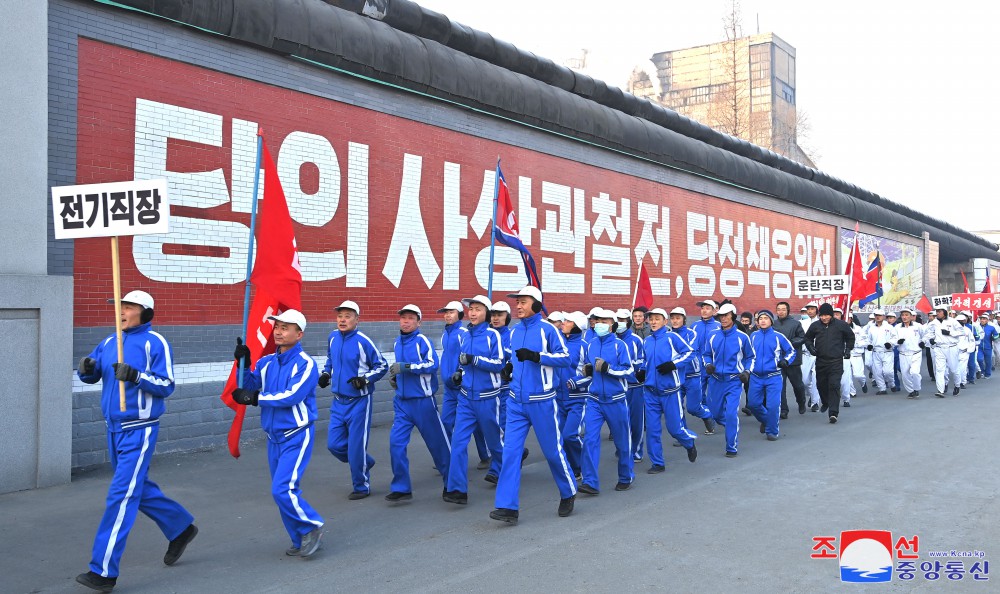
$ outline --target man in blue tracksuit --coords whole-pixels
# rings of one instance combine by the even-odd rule
[[[78,376],[83,383],[94,384],[102,380],[101,407],[105,418],[110,461],[114,472],[108,492],[105,509],[95,537],[89,571],[76,576],[76,581],[92,589],[109,592],[114,588],[119,572],[119,562],[139,510],[153,520],[170,543],[163,563],[173,565],[197,533],[192,515],[179,504],[165,496],[148,476],[149,463],[155,449],[159,426],[159,417],[165,412],[165,400],[174,390],[172,350],[164,337],[151,329],[154,301],[147,292],[131,291],[122,298],[121,311],[123,363],[118,363],[116,335],[112,334],[97,345],[93,351],[78,363]],[[121,411],[119,381],[125,384],[125,410]]]
[[[493,304],[490,314],[490,325],[500,333],[503,346],[504,365],[512,360],[512,354],[510,346],[511,328],[511,307],[506,301],[498,301]],[[507,394],[509,390],[509,380],[502,374],[502,386],[500,399],[500,423],[501,429],[505,429],[506,424]],[[489,471],[483,479],[496,485],[498,476]],[[528,448],[523,448],[521,455],[521,465],[529,455]]]
[[[617,323],[615,332],[620,340],[626,345],[633,368],[633,372],[627,376],[628,387],[627,398],[629,413],[629,424],[631,435],[632,457],[634,461],[641,461],[643,457],[643,444],[645,428],[644,386],[635,376],[635,371],[644,367],[644,361],[643,340],[633,333],[631,312],[626,309],[620,309],[615,312]]]
[[[499,398],[502,386],[500,372],[505,364],[500,334],[487,321],[492,304],[487,297],[480,295],[470,299],[463,300],[469,308],[469,327],[462,337],[459,356],[460,368],[453,374],[452,381],[461,386],[452,443],[449,475],[443,500],[450,503],[466,504],[468,500],[468,444],[474,430],[478,430],[485,436],[491,452],[491,463],[489,472],[494,476],[498,476],[501,470],[503,435],[499,422]]]
[[[695,345],[698,341],[698,336],[695,330],[686,325],[686,310],[681,307],[675,307],[670,313],[670,329],[690,345],[695,354],[684,361],[678,369],[683,381],[681,388],[681,394],[685,402],[687,412],[696,417],[702,419],[705,426],[705,435],[714,435],[716,424],[710,412],[704,402],[702,378],[703,371],[697,349]]]
[[[979,367],[983,376],[988,379],[992,376],[993,345],[1000,339],[996,327],[989,323],[989,314],[983,312],[979,317],[979,329],[982,335],[977,355]]]
[[[626,395],[629,377],[634,377],[628,346],[615,336],[615,312],[603,309],[596,311],[595,338],[586,347],[586,374],[592,378],[588,388],[588,405],[586,409],[581,492],[593,495],[600,494],[600,485],[598,476],[602,427],[606,421],[617,450],[618,468],[618,482],[614,488],[618,491],[629,490],[634,479],[634,472],[628,404]]]
[[[583,331],[589,324],[586,316],[580,311],[568,313],[563,324],[563,333],[569,355],[570,363],[568,367],[556,369],[560,383],[557,392],[559,403],[559,430],[563,438],[563,446],[567,460],[575,476],[582,478],[582,468],[584,419],[587,406],[588,388],[591,378],[585,375],[586,355],[586,344],[583,340]]]
[[[438,411],[434,397],[438,387],[436,372],[439,366],[438,355],[431,342],[419,329],[422,313],[416,305],[409,304],[398,310],[400,333],[394,344],[395,360],[389,371],[395,383],[394,418],[390,431],[389,444],[393,477],[386,500],[392,502],[412,500],[412,487],[410,478],[407,448],[414,426],[418,429],[443,480],[446,492],[451,454],[450,441]]]
[[[679,334],[668,330],[666,312],[661,308],[654,308],[646,314],[652,332],[644,341],[644,355],[645,369],[638,375],[644,382],[646,391],[645,398],[647,449],[651,465],[646,473],[653,474],[664,472],[665,466],[662,443],[662,427],[665,422],[669,434],[687,449],[689,462],[693,462],[697,459],[696,436],[684,425],[684,410],[680,398],[683,369],[688,359],[696,355],[690,344],[684,341]]]
[[[706,300],[697,303],[696,306],[700,308],[700,319],[694,323],[691,327],[695,334],[694,340],[689,341],[697,357],[702,352],[709,336],[714,330],[719,329],[720,325],[715,316],[719,306],[714,300]],[[701,390],[702,403],[707,405],[708,393],[708,379],[709,375],[705,370],[703,365],[699,365],[700,368],[702,392]]]
[[[240,404],[261,407],[261,426],[267,436],[267,453],[272,482],[271,489],[283,523],[292,543],[286,554],[307,559],[313,556],[320,547],[323,519],[304,499],[299,485],[310,460],[314,441],[314,423],[317,417],[315,394],[319,373],[315,361],[302,350],[301,341],[306,324],[305,316],[296,310],[290,309],[268,319],[274,321],[273,336],[277,352],[260,358],[254,369],[250,369],[250,349],[238,341],[235,358],[244,361],[244,386],[233,391],[233,400]]]
[[[521,471],[518,456],[522,454],[524,442],[529,428],[533,426],[538,441],[560,493],[559,516],[564,517],[572,513],[576,492],[576,486],[562,447],[562,439],[557,425],[558,407],[555,397],[556,368],[569,366],[569,355],[561,334],[554,326],[541,318],[542,296],[538,288],[530,285],[509,296],[516,298],[516,311],[521,323],[511,331],[510,347],[514,356],[503,371],[510,379],[503,459],[495,500],[496,509],[490,513],[490,518],[513,524],[518,521],[520,478]]]
[[[732,458],[738,455],[739,411],[743,382],[749,381],[750,370],[753,366],[754,352],[750,344],[750,338],[736,327],[736,308],[731,304],[724,304],[719,310],[718,316],[720,324],[720,328],[712,332],[706,340],[701,355],[705,370],[709,374],[708,395],[708,405],[716,422],[725,426],[726,432],[726,456]]]
[[[454,428],[457,405],[461,387],[452,383],[452,379],[459,368],[458,362],[460,338],[467,330],[460,321],[464,318],[464,305],[458,301],[453,301],[437,311],[442,314],[445,324],[441,339],[440,372],[443,388],[443,394],[441,408],[441,418],[450,439]],[[490,453],[481,431],[477,428],[473,434],[480,460],[477,468],[482,470],[488,468],[490,464]]]
[[[785,336],[773,328],[775,316],[768,310],[761,310],[757,315],[757,330],[750,335],[750,343],[755,356],[752,363],[748,397],[748,406],[760,424],[760,429],[769,441],[778,440],[779,431],[780,399],[783,379],[782,372],[795,360],[796,350]]]
[[[374,384],[385,375],[388,366],[382,354],[371,339],[358,330],[360,307],[353,301],[347,300],[337,307],[337,329],[329,334],[328,342],[327,361],[317,383],[320,388],[330,387],[333,394],[327,448],[338,460],[348,463],[352,477],[353,489],[348,498],[352,500],[363,499],[370,494],[369,472],[375,461],[367,452],[371,424]]]

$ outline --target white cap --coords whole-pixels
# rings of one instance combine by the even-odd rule
[[[566,313],[565,316],[566,320],[570,321],[580,329],[581,331],[587,329],[588,323],[587,316],[580,311],[573,311],[575,312]]]
[[[968,319],[965,313],[960,313],[956,316],[956,320],[962,321],[966,321]]]
[[[884,314],[888,317],[898,317],[897,313],[893,311],[889,311]]]
[[[722,305],[717,314],[718,315],[729,313],[736,315],[737,311],[736,307],[731,302],[726,304]]]
[[[800,312],[804,312],[807,311],[808,307],[807,305],[804,305],[800,308]]]
[[[357,303],[351,300],[346,300],[335,309],[338,311],[344,309],[349,309],[354,311],[358,315],[360,315],[360,309]]]
[[[900,311],[900,313],[905,313],[903,312],[909,313],[912,315],[914,314],[914,310],[912,308],[908,307],[903,307]]]
[[[881,309],[877,309],[872,312],[875,316],[884,316],[885,314],[885,312]]]
[[[422,319],[422,313],[419,307],[413,304],[407,304],[398,310],[398,315],[401,315],[405,312],[409,312],[413,313],[417,315],[418,319]]]
[[[616,311],[616,318],[621,319],[631,319],[631,311],[627,309],[621,308]]]
[[[979,316],[979,318],[989,318],[989,313],[984,311]]]
[[[518,292],[506,295],[509,297],[515,298],[525,296],[531,297],[540,303],[543,301],[541,291],[536,287],[531,285],[527,285]]]
[[[608,309],[600,308],[596,308],[591,311],[591,317],[602,319],[609,319],[616,320],[615,314],[616,313]]]
[[[561,322],[565,320],[565,313],[558,311],[554,311],[549,315],[547,319],[551,322]]]
[[[836,313],[843,313],[843,309],[839,307],[835,307],[833,311]]]
[[[498,301],[493,303],[491,309],[490,307],[491,312],[500,312],[511,313],[510,305],[505,301]]]
[[[126,303],[131,303],[139,305],[145,309],[154,309],[154,301],[151,295],[146,292],[138,290],[131,291],[121,298],[121,302]],[[114,298],[108,299],[108,303],[114,303]]]
[[[460,312],[464,312],[464,307],[462,302],[456,301],[451,301],[445,306],[437,311],[437,313],[443,313],[447,311],[452,310]]]
[[[596,313],[602,310],[602,308],[598,306],[596,306],[592,308],[588,314],[589,319],[590,318],[597,317]]]
[[[812,302],[808,302],[805,307],[808,308],[818,308],[818,303],[814,301],[810,301]]]
[[[869,319],[874,319],[875,315],[874,313],[870,313],[869,315]]]
[[[667,313],[664,309],[660,308],[653,308],[646,314],[649,315],[654,315],[652,314],[660,315],[666,318],[668,317]]]
[[[670,311],[670,315],[678,314],[686,317],[687,316],[686,311],[683,307],[675,307]]]
[[[282,322],[296,324],[301,331],[305,331],[307,323],[303,314],[297,310],[293,309],[289,309],[276,316],[269,316],[267,319]]]
[[[484,306],[488,313],[492,308],[492,304],[486,296],[478,295],[472,298],[466,298],[461,301],[467,306],[471,306],[474,302]]]
[[[701,302],[696,303],[696,306],[700,307],[704,305],[709,305],[713,307],[714,308],[718,309],[718,305],[714,300],[708,299],[710,300],[699,301]]]

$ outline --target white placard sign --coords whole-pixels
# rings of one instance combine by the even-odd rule
[[[169,204],[167,194],[167,183],[165,179],[54,187],[51,191],[55,239],[66,239],[167,233],[169,229]]]
[[[795,279],[795,296],[822,295],[836,295],[848,293],[848,275],[828,275],[826,276],[797,276]]]
[[[952,300],[952,294],[946,295],[940,295],[932,297],[932,307],[936,309],[943,307],[951,310]]]

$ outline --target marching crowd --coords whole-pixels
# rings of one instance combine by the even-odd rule
[[[368,452],[375,384],[385,378],[394,391],[394,418],[389,438],[392,479],[386,501],[399,502],[413,499],[407,449],[413,429],[418,429],[442,478],[442,499],[461,506],[469,501],[469,445],[474,442],[484,480],[497,486],[491,519],[517,524],[521,466],[529,454],[524,441],[532,428],[560,493],[558,516],[570,516],[578,492],[597,496],[601,491],[598,469],[605,423],[616,452],[618,492],[632,487],[636,463],[648,458],[648,474],[664,473],[663,428],[694,463],[699,453],[685,413],[701,420],[706,436],[724,428],[725,457],[738,457],[740,413],[754,416],[767,441],[779,440],[781,420],[790,414],[785,386],[790,383],[799,414],[822,411],[834,424],[857,390],[905,391],[910,399],[919,397],[923,356],[941,399],[980,378],[989,378],[1000,352],[997,314],[939,311],[924,325],[912,309],[873,312],[866,324],[828,304],[808,303],[794,319],[789,303],[741,316],[732,302],[701,301],[692,321],[684,308],[591,309],[589,313],[545,311],[541,291],[530,285],[498,302],[481,295],[448,303],[438,311],[446,324],[439,341],[422,333],[423,312],[412,303],[399,308],[399,329],[391,365],[373,341],[358,329],[362,310],[354,300],[340,303],[322,368],[300,346],[308,322],[300,311],[287,310],[273,317],[276,352],[251,362],[250,350],[238,340],[234,357],[244,365],[243,387],[232,392],[234,402],[260,407],[275,502],[292,544],[285,554],[309,559],[319,550],[324,521],[305,499],[299,486],[311,456],[315,433],[317,388],[332,391],[327,446],[332,455],[350,467],[353,500],[369,497],[373,458]],[[108,444],[114,473],[88,570],[76,581],[98,591],[110,592],[116,583],[125,542],[139,510],[154,520],[169,542],[164,564],[175,564],[198,531],[192,515],[147,477],[165,399],[174,391],[171,349],[165,338],[151,329],[154,301],[148,293],[133,290],[122,299],[123,363],[119,364],[115,334],[102,341],[77,367],[81,381],[92,384],[102,380],[102,407],[108,426]],[[119,410],[118,381],[126,384],[126,410]],[[434,396],[444,386],[440,409]]]

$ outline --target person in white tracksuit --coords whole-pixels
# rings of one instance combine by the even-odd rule
[[[865,327],[858,324],[856,316],[850,316],[844,321],[849,324],[855,335],[855,345],[851,352],[851,357],[849,363],[845,365],[844,377],[842,381],[843,405],[849,407],[851,397],[856,396],[855,381],[861,382],[863,392],[867,393],[867,388],[864,357],[867,345],[866,340]]]
[[[820,407],[820,398],[817,386],[816,370],[815,369],[816,357],[810,354],[807,350],[803,350],[801,370],[803,384],[805,385],[808,398],[807,404],[811,407],[812,412],[817,412]],[[816,320],[817,310],[817,306],[814,302],[810,302],[800,310],[806,317],[802,318],[800,322],[804,332],[807,332],[812,323]]]
[[[865,353],[863,354],[864,370],[867,380],[871,380],[873,376],[872,369],[872,361],[873,357],[866,347]],[[875,319],[874,313],[869,313],[867,321],[862,329],[862,333],[866,336],[869,329],[874,325]],[[867,393],[867,388],[869,384],[862,386],[863,392]]]
[[[968,375],[970,352],[975,350],[977,344],[972,331],[968,324],[968,316],[964,313],[959,313],[955,319],[961,327],[958,333],[958,367],[960,379],[959,384],[959,388],[965,388],[967,383]]]
[[[950,378],[953,389],[953,395],[958,396],[960,388],[958,340],[961,329],[960,324],[953,318],[949,317],[946,309],[940,308],[935,310],[936,318],[925,327],[924,340],[931,345],[934,359],[936,390],[935,396],[945,398]]]
[[[876,395],[883,395],[887,393],[887,386],[894,386],[894,353],[893,349],[897,341],[896,328],[885,321],[884,311],[877,309],[874,313],[876,322],[868,328],[866,337],[867,349],[872,357],[872,372],[877,389]]]
[[[924,326],[916,322],[913,310],[905,307],[901,312],[902,322],[896,327],[898,337],[897,341],[900,360],[900,381],[903,389],[907,394],[908,398],[913,399],[919,397],[919,391],[921,384],[921,365],[923,350],[925,346],[924,337]]]

